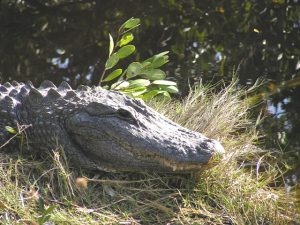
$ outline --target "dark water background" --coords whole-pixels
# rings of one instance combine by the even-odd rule
[[[300,0],[221,0],[217,1],[205,0],[165,0],[103,1],[87,0],[83,1],[45,0],[1,0],[0,5],[0,74],[1,82],[14,80],[21,81],[31,80],[36,86],[46,78],[57,84],[66,79],[74,88],[79,84],[97,84],[107,56],[108,40],[108,33],[115,35],[118,28],[124,21],[132,17],[137,17],[141,19],[142,24],[135,34],[134,43],[139,51],[126,62],[145,59],[153,54],[170,50],[170,63],[164,68],[170,78],[178,81],[182,97],[187,94],[189,86],[199,81],[212,83],[222,80],[230,82],[233,72],[238,72],[241,85],[251,85],[259,78],[263,78],[267,83],[257,92],[265,101],[259,107],[271,115],[262,126],[267,134],[265,145],[283,149],[292,162],[300,165],[300,35]],[[294,174],[300,176],[300,166],[294,170]]]

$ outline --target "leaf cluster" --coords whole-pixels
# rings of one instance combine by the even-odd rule
[[[145,100],[149,100],[158,95],[166,98],[170,98],[170,93],[177,93],[178,90],[176,82],[165,80],[167,74],[159,68],[169,62],[168,51],[162,52],[151,57],[141,62],[131,62],[126,69],[118,68],[115,69],[106,76],[105,77],[106,70],[112,70],[118,63],[122,59],[126,58],[134,53],[136,49],[134,45],[130,44],[134,39],[134,35],[130,31],[134,29],[140,25],[140,19],[136,18],[131,18],[121,25],[118,31],[118,37],[115,43],[112,36],[109,33],[109,56],[106,62],[104,71],[99,82],[100,86],[102,82],[107,82],[115,81],[110,86],[106,85],[106,88],[122,92],[131,97],[144,99]]]

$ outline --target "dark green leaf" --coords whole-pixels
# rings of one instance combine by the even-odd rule
[[[147,66],[151,68],[156,68],[160,67],[168,62],[169,62],[168,57],[168,55],[166,55],[170,52],[168,51],[164,51],[166,52],[162,52],[144,61],[143,64],[149,63],[148,64]]]
[[[111,55],[107,61],[105,65],[105,68],[108,69],[112,68],[113,67],[118,63],[119,59],[118,55],[115,53]]]
[[[167,91],[159,90],[154,90],[150,91],[146,93],[141,96],[140,96],[144,101],[148,101],[155,97],[159,97],[160,96],[164,98],[169,99],[171,98],[169,93]]]
[[[141,63],[137,62],[134,62],[130,64],[127,69],[126,76],[128,79],[138,75],[141,74],[142,67],[143,67]]]
[[[124,34],[118,44],[118,46],[122,47],[123,46],[131,42],[134,38],[134,37],[132,33],[128,33]]]
[[[126,22],[122,24],[121,29],[130,29],[135,27],[139,25],[140,23],[140,19],[136,18],[130,18],[130,19],[126,21]]]
[[[135,46],[133,45],[129,45],[125,46],[122,46],[124,47],[120,48],[116,54],[118,55],[119,59],[125,58],[130,55],[135,51]]]
[[[169,93],[165,91],[161,90],[154,90],[150,91],[146,93],[141,96],[140,96],[144,101],[148,101],[155,97],[155,96],[160,95],[161,95],[169,99],[170,97]]]
[[[169,62],[168,57],[169,56],[165,56],[158,58],[154,59],[154,60],[151,65],[152,68],[158,68],[165,64]]]
[[[144,69],[145,68],[146,68],[150,66],[151,64],[151,62],[149,62],[145,61],[141,63]]]
[[[153,69],[149,70],[144,70],[140,73],[142,73],[142,77],[145,78],[149,79],[150,80],[163,80],[166,76],[165,72],[159,69]]]
[[[158,94],[162,92],[163,91],[157,90],[153,90],[148,92],[144,94],[143,93],[142,99],[146,101],[149,101],[150,100]]]
[[[117,69],[115,70],[108,75],[103,81],[110,81],[118,77],[122,74],[122,69]]]

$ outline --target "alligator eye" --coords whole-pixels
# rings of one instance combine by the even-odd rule
[[[117,114],[122,117],[127,119],[131,119],[134,118],[132,114],[132,113],[127,110],[121,108],[117,110]]]
[[[132,124],[137,125],[138,125],[138,123],[136,119],[130,111],[129,111],[121,108],[117,110],[117,115],[121,118],[127,121]]]

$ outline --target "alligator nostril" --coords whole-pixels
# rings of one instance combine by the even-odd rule
[[[215,153],[224,154],[225,152],[224,148],[223,147],[218,141],[211,139],[206,139],[208,140],[203,140],[197,147],[196,149],[198,153],[203,154],[208,154]]]
[[[208,150],[210,147],[206,141],[202,141],[204,142],[201,142],[198,149],[201,151]]]

